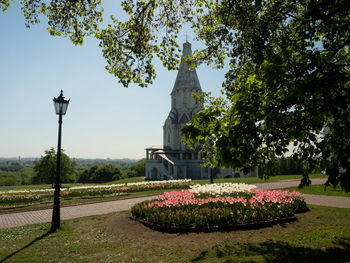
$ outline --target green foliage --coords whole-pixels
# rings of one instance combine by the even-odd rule
[[[193,117],[190,124],[184,127],[185,143],[194,148],[197,141],[203,146],[202,153],[207,162],[212,165],[242,167],[246,170],[258,165],[264,169],[263,177],[275,174],[275,162],[288,151],[290,143],[294,144],[294,157],[301,160],[303,169],[303,184],[309,184],[308,175],[319,165],[329,176],[328,184],[337,185],[339,181],[343,189],[350,190],[350,134],[349,110],[350,100],[349,49],[350,5],[349,1],[293,1],[268,0],[264,1],[225,1],[210,5],[208,10],[202,10],[205,14],[198,18],[197,33],[206,42],[207,48],[199,53],[208,62],[229,58],[230,67],[223,85],[227,101],[207,96],[202,97],[203,110]]]
[[[96,165],[98,166],[104,163],[111,163],[117,166],[122,170],[125,170],[137,162],[138,161],[136,161],[132,159],[123,158],[125,159],[109,159],[111,158],[103,159],[86,159],[76,158],[75,160],[79,169],[89,167]]]
[[[0,186],[8,186],[21,185],[25,185],[29,184],[30,180],[30,179],[33,175],[33,171],[32,167],[25,167],[15,164],[17,165],[1,165],[0,168]]]
[[[133,177],[145,177],[145,159],[142,159],[135,164],[128,168],[125,172],[126,177],[130,178]]]
[[[20,172],[24,170],[24,166],[23,166],[18,163],[13,163],[10,165],[0,165],[0,171],[13,172]]]
[[[291,175],[300,174],[300,176],[303,172],[303,168],[301,162],[298,160],[296,160],[292,157],[282,157],[277,160],[274,165],[275,165],[274,169],[276,174],[281,175]],[[259,167],[259,174],[263,174],[264,173],[263,168]]]
[[[95,34],[98,29],[98,25],[102,22],[102,15],[103,11],[100,0],[82,0],[78,1],[68,0],[54,0],[48,1],[38,0],[34,1],[30,0],[19,1],[25,18],[25,25],[29,27],[34,24],[40,23],[40,19],[43,15],[47,18],[48,27],[47,29],[51,35],[69,37],[75,45],[82,45],[84,37]],[[0,0],[0,8],[4,13],[13,1],[5,0]]]
[[[263,168],[265,178],[274,173],[274,164],[288,149],[291,142],[295,147],[294,156],[302,161],[303,171],[303,184],[309,184],[308,176],[317,165],[329,175],[328,184],[339,185],[346,190],[350,190],[350,150],[350,123],[349,119],[350,99],[350,57],[349,53],[350,25],[350,2],[346,0],[316,0],[302,1],[288,0],[232,1],[176,0],[172,1],[150,0],[123,0],[122,9],[130,16],[125,22],[112,15],[112,23],[101,29],[97,28],[102,19],[102,9],[100,0],[84,0],[80,1],[66,0],[37,1],[23,0],[21,6],[28,26],[39,22],[39,15],[45,15],[48,19],[49,30],[52,35],[68,36],[76,44],[82,44],[84,36],[92,35],[99,39],[103,55],[107,62],[106,69],[127,88],[132,82],[144,87],[152,83],[156,75],[153,65],[153,59],[156,55],[167,69],[176,69],[179,64],[180,52],[176,39],[184,23],[189,23],[195,33],[195,39],[204,42],[206,48],[194,52],[193,56],[185,59],[194,67],[204,63],[221,69],[226,62],[229,68],[223,86],[224,99],[202,96],[203,110],[192,118],[191,123],[183,130],[186,144],[194,148],[198,141],[202,147],[201,153],[206,162],[213,166],[243,168],[246,172],[257,165]],[[11,2],[7,0],[1,0],[0,7],[5,12]]]
[[[53,185],[55,181],[56,173],[57,159],[57,155],[54,148],[50,148],[50,150],[46,150],[44,156],[41,156],[40,160],[34,162],[34,170],[36,174],[32,178],[32,183],[36,184],[40,184],[44,183]],[[63,150],[61,152],[61,176],[60,178],[62,183],[72,182],[75,180],[74,175],[75,162],[70,160],[70,158],[65,154]]]
[[[102,182],[108,182],[121,179],[122,177],[122,173],[120,169],[116,166],[113,164],[109,163],[105,163],[99,166],[95,165],[89,168],[84,170],[80,175],[78,179],[78,182],[82,183],[93,182],[101,183]]]
[[[117,167],[115,165],[106,163],[107,164],[103,164],[97,168],[95,172],[93,173],[92,178],[91,177],[92,182],[107,182],[116,180],[121,179],[121,170]]]
[[[0,186],[8,186],[19,185],[21,183],[20,178],[13,173],[8,173],[10,172],[5,173],[0,171]]]
[[[78,177],[78,182],[80,183],[84,183],[91,182],[92,178],[92,177],[94,173],[98,168],[98,167],[99,166],[95,165],[91,167],[82,171]]]

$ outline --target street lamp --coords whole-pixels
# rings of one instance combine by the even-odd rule
[[[65,115],[67,110],[68,106],[70,100],[68,100],[63,96],[63,92],[62,89],[59,97],[53,99],[54,104],[55,108],[56,114],[59,115],[59,119],[58,124],[59,122],[58,139],[57,155],[56,178],[55,182],[54,201],[52,219],[51,232],[55,232],[57,230],[56,229],[60,228],[60,185],[61,163],[61,141],[62,119],[62,115]]]

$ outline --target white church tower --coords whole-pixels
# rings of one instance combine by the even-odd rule
[[[199,153],[188,148],[182,142],[181,130],[184,124],[190,120],[192,116],[200,110],[201,106],[192,95],[194,93],[198,95],[202,92],[198,77],[195,69],[190,70],[190,65],[186,64],[185,57],[192,54],[190,43],[186,41],[183,45],[183,49],[182,60],[171,95],[171,109],[163,127],[163,146],[152,146],[146,149],[146,179],[153,180],[184,179],[202,179],[209,178],[210,174],[210,167],[201,167],[202,161]],[[214,171],[215,177],[222,178],[226,176],[232,176],[232,169],[224,169],[216,168]]]
[[[182,143],[182,139],[181,130],[184,124],[190,120],[193,114],[197,113],[200,109],[200,105],[192,95],[194,93],[198,95],[202,92],[196,70],[190,70],[190,65],[186,64],[185,57],[192,54],[190,43],[186,41],[183,45],[182,61],[171,93],[171,109],[163,127],[163,146],[153,146],[146,149],[146,179],[158,180],[173,179],[182,179],[189,178],[193,179],[208,178],[208,168],[202,168],[200,155],[196,152],[191,150]]]
[[[189,66],[182,60],[171,95],[171,110],[167,119],[163,127],[163,146],[166,148],[170,148],[173,150],[186,150],[186,146],[182,142],[181,130],[184,124],[190,120],[192,115],[196,113],[200,110],[200,106],[197,100],[193,98],[192,94],[194,93],[198,95],[202,92],[200,84],[197,75],[196,70],[189,70]],[[191,44],[187,41],[183,45],[183,58],[191,54]]]

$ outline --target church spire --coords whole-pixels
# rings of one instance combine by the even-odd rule
[[[201,88],[197,74],[195,69],[191,70],[189,69],[190,65],[186,64],[185,58],[193,53],[192,52],[191,47],[191,43],[189,43],[186,39],[186,41],[183,45],[183,49],[180,67],[177,76],[172,92],[173,93],[178,90],[188,89],[201,91]]]

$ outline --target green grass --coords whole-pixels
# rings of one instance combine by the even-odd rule
[[[170,234],[154,231],[137,222],[129,220],[130,211],[63,221],[63,229],[53,234],[47,234],[50,224],[41,224],[0,230],[0,262],[145,262],[288,262],[350,262],[350,209],[345,209],[315,206],[310,206],[310,212],[298,215],[299,221],[265,228],[249,230],[207,233]]]
[[[41,189],[49,189],[51,188],[51,184],[42,184],[40,185],[26,185],[6,186],[0,186],[0,191],[19,190],[27,190],[32,189],[30,190]],[[107,184],[122,184],[127,183],[140,182],[145,181],[143,177],[134,177],[132,178],[128,178],[117,180],[112,182],[104,183]],[[63,184],[62,183],[62,187],[71,187],[75,186],[92,185],[98,185],[98,183],[81,184],[81,183],[67,183]]]
[[[127,178],[118,180],[111,182],[105,184],[115,184],[128,183],[141,182],[145,181],[144,178],[145,177],[130,177],[132,178]]]
[[[307,194],[322,195],[337,196],[341,196],[350,197],[350,192],[348,193],[347,193],[338,186],[337,187],[335,190],[332,185],[325,188],[325,186],[323,185],[312,185],[310,186],[306,186],[302,188],[294,187],[288,189],[294,189],[302,193]]]
[[[24,185],[6,186],[0,186],[0,191],[19,190],[27,190],[46,189],[51,189],[53,185],[49,184],[41,184],[39,185]],[[95,184],[90,184],[72,183],[66,183],[62,184],[63,189],[64,188],[76,186],[89,185],[97,185]]]
[[[249,184],[254,183],[273,182],[281,180],[290,180],[301,179],[301,175],[281,175],[279,176],[272,176],[267,180],[263,180],[257,177],[237,178],[214,179],[214,182],[217,183],[231,182],[236,183],[247,183]],[[0,186],[0,191],[17,190],[41,189],[51,189],[51,184],[43,184],[41,185],[27,185],[5,186]],[[126,183],[141,182],[145,181],[143,177],[133,177],[131,178],[127,178],[106,183],[104,184],[119,184]],[[85,185],[97,185],[97,183],[93,184],[94,183],[88,184],[73,183],[69,184],[62,184],[62,187],[69,187]],[[203,184],[210,183],[209,178],[204,180],[193,180],[197,183]],[[321,174],[310,175],[310,178],[326,178],[326,176]]]
[[[243,183],[252,184],[257,183],[274,182],[282,180],[301,180],[302,176],[303,175],[281,175],[277,176],[271,176],[269,179],[265,180],[261,179],[257,177],[236,178],[215,179],[214,178],[214,183]],[[202,184],[209,184],[210,182],[209,178],[204,180],[193,180],[197,183]],[[309,178],[325,178],[328,177],[322,174],[314,174],[309,176],[311,177]]]

